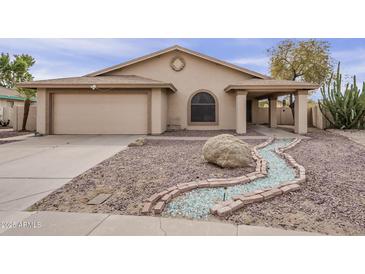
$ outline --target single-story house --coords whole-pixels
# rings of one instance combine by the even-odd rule
[[[245,133],[247,123],[255,123],[255,116],[258,106],[258,100],[268,98],[270,102],[270,127],[277,127],[276,114],[277,96],[295,93],[295,132],[302,134],[307,132],[307,99],[308,91],[319,88],[316,84],[302,82],[275,80],[263,74],[178,46],[174,46],[169,48],[79,77],[35,81],[22,83],[18,86],[37,89],[37,131],[42,134],[160,134],[169,128],[176,128],[192,130],[205,130],[234,129],[239,133]]]

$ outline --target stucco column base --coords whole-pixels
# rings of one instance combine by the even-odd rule
[[[247,91],[237,91],[236,96],[236,130],[237,134],[245,134],[246,132],[246,118],[247,98]]]
[[[276,96],[274,97],[270,97],[269,100],[269,122],[270,128],[277,128],[277,98]]]
[[[157,89],[151,89],[150,110],[150,131],[149,133],[153,135],[158,135],[162,133],[166,130],[167,122],[167,96],[165,92],[160,88],[155,88]]]
[[[302,91],[297,91],[295,94],[295,122],[294,120],[295,128],[295,133],[300,134],[306,134],[307,132],[307,109],[308,91],[306,90],[300,90]]]
[[[37,120],[36,131],[41,134],[45,135],[50,133],[49,125],[50,99],[50,94],[45,90],[47,89],[37,89]]]

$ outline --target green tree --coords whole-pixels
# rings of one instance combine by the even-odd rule
[[[323,41],[312,39],[299,41],[295,41],[287,39],[287,40],[282,41],[276,46],[267,50],[270,57],[270,69],[272,77],[276,79],[284,80],[303,81],[321,84],[331,75],[333,69],[332,62],[330,55],[330,45],[327,41]],[[290,93],[290,103],[289,105],[291,108],[294,117],[294,104],[293,95]]]
[[[16,88],[17,83],[27,81],[33,80],[33,77],[29,70],[35,63],[34,57],[26,54],[19,55],[15,55],[12,59],[9,54],[1,53],[0,58],[0,85],[7,88],[13,89],[15,88],[20,95],[25,98],[24,105],[24,114],[23,119],[22,130],[26,130],[26,125],[28,117],[30,104],[32,98],[36,96],[36,90],[23,88]]]

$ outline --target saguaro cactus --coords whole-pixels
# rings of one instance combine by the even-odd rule
[[[342,90],[342,76],[340,73],[340,64],[339,62],[335,78],[333,74],[329,80],[321,87],[321,91],[323,99],[319,101],[319,108],[326,119],[330,122],[333,127],[341,129],[355,129],[364,128],[365,106],[365,82],[363,82],[362,91],[357,87],[356,80],[356,76],[353,77],[353,82],[351,85],[347,82],[344,93]]]

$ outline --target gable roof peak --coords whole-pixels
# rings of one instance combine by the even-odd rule
[[[116,70],[147,60],[161,55],[175,50],[178,50],[185,53],[199,58],[204,59],[217,64],[245,73],[260,79],[271,79],[271,77],[236,65],[204,54],[186,48],[179,45],[174,45],[164,49],[133,59],[104,69],[85,75],[86,76],[99,76],[106,73]]]

